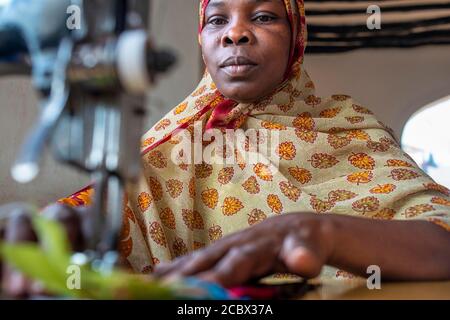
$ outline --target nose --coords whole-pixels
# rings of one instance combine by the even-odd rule
[[[221,41],[223,46],[229,46],[233,45],[235,46],[251,44],[254,40],[251,31],[247,28],[245,24],[238,22],[229,27],[224,33]]]

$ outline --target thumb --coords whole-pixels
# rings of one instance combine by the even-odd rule
[[[299,237],[293,234],[289,234],[284,240],[281,251],[281,259],[287,267],[288,271],[299,275],[306,278],[314,278],[319,275],[325,262],[313,245],[303,240]]]

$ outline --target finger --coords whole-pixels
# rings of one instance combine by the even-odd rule
[[[5,238],[5,229],[6,229],[4,225],[2,224],[0,224],[0,240],[2,240],[2,242]],[[3,263],[1,255],[0,258],[0,282],[1,284],[1,279],[3,279]]]
[[[23,274],[19,272],[14,270],[8,266],[4,266],[4,279],[2,283],[3,291],[8,297],[15,299],[22,299],[30,297],[31,280],[27,279]]]
[[[217,283],[225,287],[231,287],[243,284],[255,278],[268,273],[272,264],[270,260],[272,260],[270,256],[265,256],[265,252],[267,252],[267,247],[261,243],[252,243],[239,248],[233,248],[221,259],[213,269],[199,274],[198,277],[206,281],[209,281]]]
[[[87,243],[86,239],[90,239],[93,238],[97,231],[95,228],[96,222],[95,224],[96,218],[97,216],[95,211],[95,207],[91,206],[81,206],[83,207],[79,207],[75,208],[76,212],[77,212],[81,219],[81,232],[85,240],[85,244]]]
[[[211,250],[210,248],[197,251],[182,257],[178,258],[172,262],[166,263],[161,264],[157,266],[154,273],[156,277],[178,277],[183,276],[192,275],[204,270],[212,265],[226,253],[223,249]]]
[[[35,297],[38,297],[51,296],[51,293],[47,291],[47,290],[43,284],[42,283],[42,282],[35,281],[31,283],[30,288],[30,294]]]
[[[203,251],[205,252],[200,252],[192,254],[190,258],[186,261],[177,269],[172,272],[174,275],[182,277],[183,276],[189,276],[194,275],[209,269],[213,267],[226,253],[226,251]]]
[[[54,204],[49,206],[42,211],[42,215],[47,218],[54,220],[62,224],[66,231],[70,243],[73,251],[82,251],[84,248],[84,238],[83,234],[82,227],[81,215],[77,211],[77,210],[68,206],[60,204]]]
[[[8,222],[5,233],[5,238],[6,242],[12,243],[27,242],[37,242],[37,237],[35,232],[34,232],[32,223],[29,212],[20,209],[12,213],[11,217]]]
[[[82,234],[81,223],[81,217],[77,210],[68,206],[56,203],[45,208],[41,213],[45,218],[53,220],[61,224],[66,232],[72,251],[82,251],[84,248],[84,238]],[[29,294],[33,296],[47,296],[49,295],[42,283],[35,281],[30,281],[27,289]]]
[[[0,225],[0,239],[4,239],[5,235],[5,228],[1,223]]]
[[[10,243],[29,242],[37,242],[37,238],[32,226],[32,224],[29,212],[22,210],[18,210],[13,212],[7,224],[4,236],[6,242]],[[5,264],[3,267],[3,277],[2,286],[6,295],[12,298],[25,298],[29,296],[31,283],[23,274],[15,270],[10,266]]]
[[[290,234],[284,240],[280,256],[287,267],[288,271],[299,275],[306,278],[313,278],[319,275],[324,264],[324,260],[320,256],[320,255],[313,245],[303,240],[296,235]]]
[[[184,257],[179,257],[172,261],[166,262],[161,262],[160,264],[156,265],[152,274],[153,276],[158,277],[165,277],[172,273],[176,270],[180,268],[189,258],[189,256],[182,256]]]
[[[199,250],[179,258],[178,258],[171,262],[159,264],[155,269],[154,275],[158,277],[162,277],[174,275],[184,269],[186,274],[194,274],[197,268],[202,269],[204,264],[210,264],[214,263],[224,255],[225,255],[231,245],[230,241],[224,238],[204,249]],[[197,263],[197,259],[200,259]]]

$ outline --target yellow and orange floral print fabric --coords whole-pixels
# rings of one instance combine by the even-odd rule
[[[290,66],[287,78],[272,95],[252,104],[232,103],[220,94],[207,71],[195,91],[145,134],[142,141],[142,157],[143,171],[140,181],[127,189],[127,203],[124,210],[124,230],[121,241],[121,251],[135,271],[150,272],[156,263],[170,260],[207,245],[226,235],[255,224],[275,215],[293,212],[308,212],[350,215],[374,219],[396,220],[419,219],[433,222],[448,230],[450,225],[450,190],[437,184],[416,166],[413,160],[401,150],[388,128],[376,119],[371,111],[346,95],[336,95],[326,98],[316,97],[313,84],[302,64],[306,35],[303,1],[285,0],[293,30],[299,30],[293,38],[296,48],[291,55],[295,59]],[[277,134],[279,141],[274,149],[277,159],[276,163],[250,163],[239,159],[239,152],[235,152],[235,164],[202,163],[196,164],[173,161],[173,155],[185,137],[184,132],[194,132],[194,122],[201,122],[202,133],[214,116],[214,111],[225,104],[229,110],[223,124],[225,128],[265,130]],[[201,1],[201,21],[208,1]],[[208,147],[208,143],[200,143],[202,153]],[[224,153],[216,152],[214,158],[225,157]]]

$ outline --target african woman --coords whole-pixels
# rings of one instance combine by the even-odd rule
[[[201,0],[199,38],[206,69],[205,74],[195,91],[144,135],[142,149],[143,172],[140,181],[128,187],[124,215],[124,225],[120,245],[122,255],[135,272],[153,272],[158,276],[197,276],[229,287],[278,272],[286,272],[309,278],[318,276],[335,277],[341,274],[337,269],[364,276],[369,265],[378,265],[384,279],[411,280],[450,279],[450,191],[429,178],[399,146],[386,126],[376,120],[372,112],[345,94],[321,99],[314,94],[314,86],[303,65],[307,34],[303,0]],[[248,137],[231,150],[223,147],[220,135],[230,131],[256,132],[256,145],[275,140],[277,144],[267,153],[253,150],[256,162],[244,157],[252,139]],[[88,189],[60,202],[80,206]],[[211,156],[196,162],[195,150]],[[197,141],[196,132],[205,139]]]

